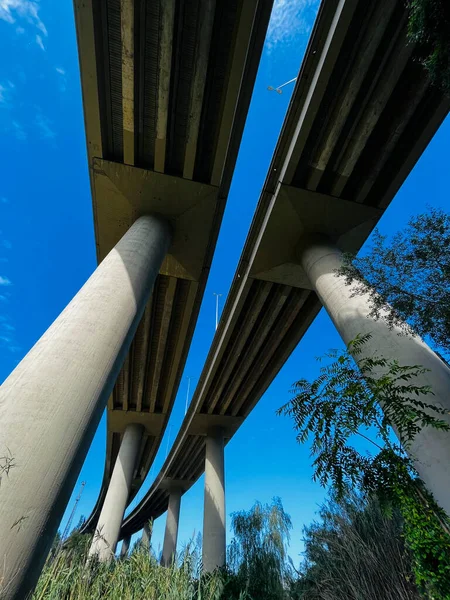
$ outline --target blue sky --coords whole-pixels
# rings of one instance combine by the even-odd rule
[[[71,0],[52,1],[0,0],[0,95],[0,149],[2,172],[0,187],[0,381],[4,380],[92,273],[96,265],[92,215],[72,4]],[[215,304],[214,292],[222,293],[222,306],[234,273],[284,117],[293,86],[286,87],[282,96],[267,90],[268,85],[278,85],[296,76],[319,3],[315,0],[277,0],[272,17],[234,177],[201,312],[170,424],[148,482],[156,475],[183,418],[188,376],[192,377],[191,396],[214,334]],[[276,409],[288,400],[291,384],[300,378],[313,376],[319,369],[314,357],[342,344],[328,317],[322,311],[283,369],[226,450],[226,487],[227,513],[251,507],[256,499],[267,503],[274,495],[280,496],[294,523],[290,553],[296,562],[302,547],[302,527],[312,520],[325,491],[312,482],[308,448],[297,445],[290,420],[275,416]],[[381,232],[391,234],[405,225],[409,217],[424,210],[427,205],[448,207],[450,119],[446,120],[380,222]],[[76,516],[88,515],[97,497],[103,471],[105,447],[105,423],[103,419],[79,478],[87,482]],[[180,520],[180,543],[202,529],[203,485],[202,479],[183,497]],[[156,521],[153,540],[156,548],[162,543],[165,517]]]

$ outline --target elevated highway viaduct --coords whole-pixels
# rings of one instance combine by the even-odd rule
[[[0,500],[0,578],[5,598],[26,598],[38,576],[102,414],[107,405],[107,446],[105,470],[100,496],[85,530],[98,526],[101,533],[91,549],[105,559],[113,554],[125,508],[140,487],[157,452],[173,405],[199,311],[234,168],[273,1],[267,0],[74,0],[97,252],[99,268],[1,387],[0,410],[0,456],[5,456],[8,478],[2,481]]]
[[[369,320],[365,297],[353,297],[335,270],[341,263],[341,251],[357,251],[375,226],[449,111],[449,99],[431,86],[406,37],[407,17],[403,1],[386,0],[370,4],[362,0],[325,0],[321,5],[284,124],[219,325],[189,409],[167,459],[145,497],[123,522],[121,536],[126,540],[149,520],[168,512],[162,562],[171,561],[176,545],[180,497],[206,470],[203,542],[203,564],[209,571],[225,561],[225,525],[224,448],[256,404],[324,305],[346,343],[360,333],[373,332],[366,352],[394,356],[406,364],[422,364],[430,369],[423,382],[432,386],[437,403],[449,407],[450,375],[445,364],[418,338],[399,337],[382,323]],[[420,475],[445,509],[450,510],[449,477],[450,436],[422,432],[412,449]]]

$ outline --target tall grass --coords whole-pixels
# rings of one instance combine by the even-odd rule
[[[87,567],[88,545],[84,550],[78,546],[75,550],[64,548],[48,560],[33,596],[33,600],[192,600],[219,600],[225,587],[224,578],[220,572],[208,576],[200,577],[200,565],[197,549],[191,545],[186,546],[178,561],[168,568],[161,567],[155,556],[145,546],[137,544],[129,556],[123,560],[114,560],[108,563],[102,563],[90,560]]]
[[[350,494],[345,500],[337,502],[332,498],[320,509],[318,521],[305,528],[305,558],[300,570],[300,577],[292,584],[293,598],[307,600],[416,600],[422,598],[414,583],[411,558],[405,546],[402,535],[403,522],[400,514],[395,511],[390,515],[384,513],[376,499],[367,500],[357,495]]]
[[[252,509],[233,514],[231,521],[234,537],[228,549],[228,568],[206,576],[201,574],[201,540],[187,545],[179,554],[175,563],[169,568],[161,567],[155,555],[145,545],[137,544],[126,559],[116,559],[108,563],[91,562],[86,567],[90,538],[74,533],[65,544],[51,553],[33,596],[33,600],[418,600],[422,597],[415,587],[411,567],[411,559],[403,542],[401,516],[395,512],[390,516],[383,513],[377,501],[351,495],[339,503],[331,499],[320,509],[318,521],[305,528],[305,559],[297,570],[287,554],[291,522],[278,498],[266,506],[256,502]]]

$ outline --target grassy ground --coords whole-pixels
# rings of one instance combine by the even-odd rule
[[[144,547],[138,545],[125,560],[115,560],[109,563],[91,563],[86,567],[86,552],[78,549],[60,551],[53,559],[49,560],[43,572],[32,600],[195,600],[218,600],[223,597],[225,585],[225,577],[218,573],[208,577],[199,578],[199,567],[198,554],[195,548],[188,547],[182,555],[178,563],[170,568],[161,567],[155,557]]]

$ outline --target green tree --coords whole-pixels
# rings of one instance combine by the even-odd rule
[[[235,512],[231,516],[231,525],[234,537],[228,549],[228,567],[230,575],[226,589],[225,598],[237,598],[244,593],[251,598],[269,600],[281,600],[287,597],[287,582],[289,578],[289,572],[287,560],[287,547],[292,526],[290,517],[285,513],[280,498],[274,498],[271,504],[264,505],[258,502],[248,511]]]
[[[450,215],[438,209],[430,209],[427,213],[419,215],[410,220],[405,230],[397,233],[390,241],[376,230],[374,235],[372,245],[367,254],[361,257],[347,256],[346,263],[340,272],[346,277],[347,283],[353,285],[355,294],[369,293],[370,298],[371,316],[375,318],[384,318],[391,325],[410,327],[409,332],[415,331],[423,337],[429,336],[434,344],[448,352],[450,348]]]
[[[293,600],[394,600],[418,600],[422,597],[415,586],[410,553],[405,546],[402,534],[403,528],[403,520],[398,509],[393,510],[392,515],[387,515],[382,509],[378,501],[373,498],[368,499],[352,492],[339,501],[332,495],[320,509],[318,520],[304,528],[304,559],[300,567],[299,576],[291,585],[291,593]]]
[[[328,362],[321,367],[319,377],[312,381],[300,380],[294,386],[292,400],[277,412],[293,417],[298,432],[297,439],[301,443],[311,440],[314,476],[323,486],[330,485],[339,501],[352,489],[358,489],[368,495],[375,495],[386,510],[399,509],[405,521],[405,540],[413,554],[416,583],[421,590],[433,593],[434,598],[450,598],[450,524],[447,516],[421,484],[407,451],[416,434],[425,426],[448,431],[450,426],[441,418],[447,412],[425,402],[430,388],[414,384],[416,376],[424,372],[421,366],[402,366],[395,360],[388,360],[382,357],[359,358],[363,344],[371,337],[367,335],[356,338],[345,351],[332,351],[325,355]],[[361,450],[361,438],[371,447],[371,451]],[[394,427],[399,440],[394,442]]]
[[[416,46],[419,59],[427,70],[432,82],[443,90],[446,94],[450,94],[450,3],[446,0],[409,0],[408,5],[409,10],[408,37]]]

